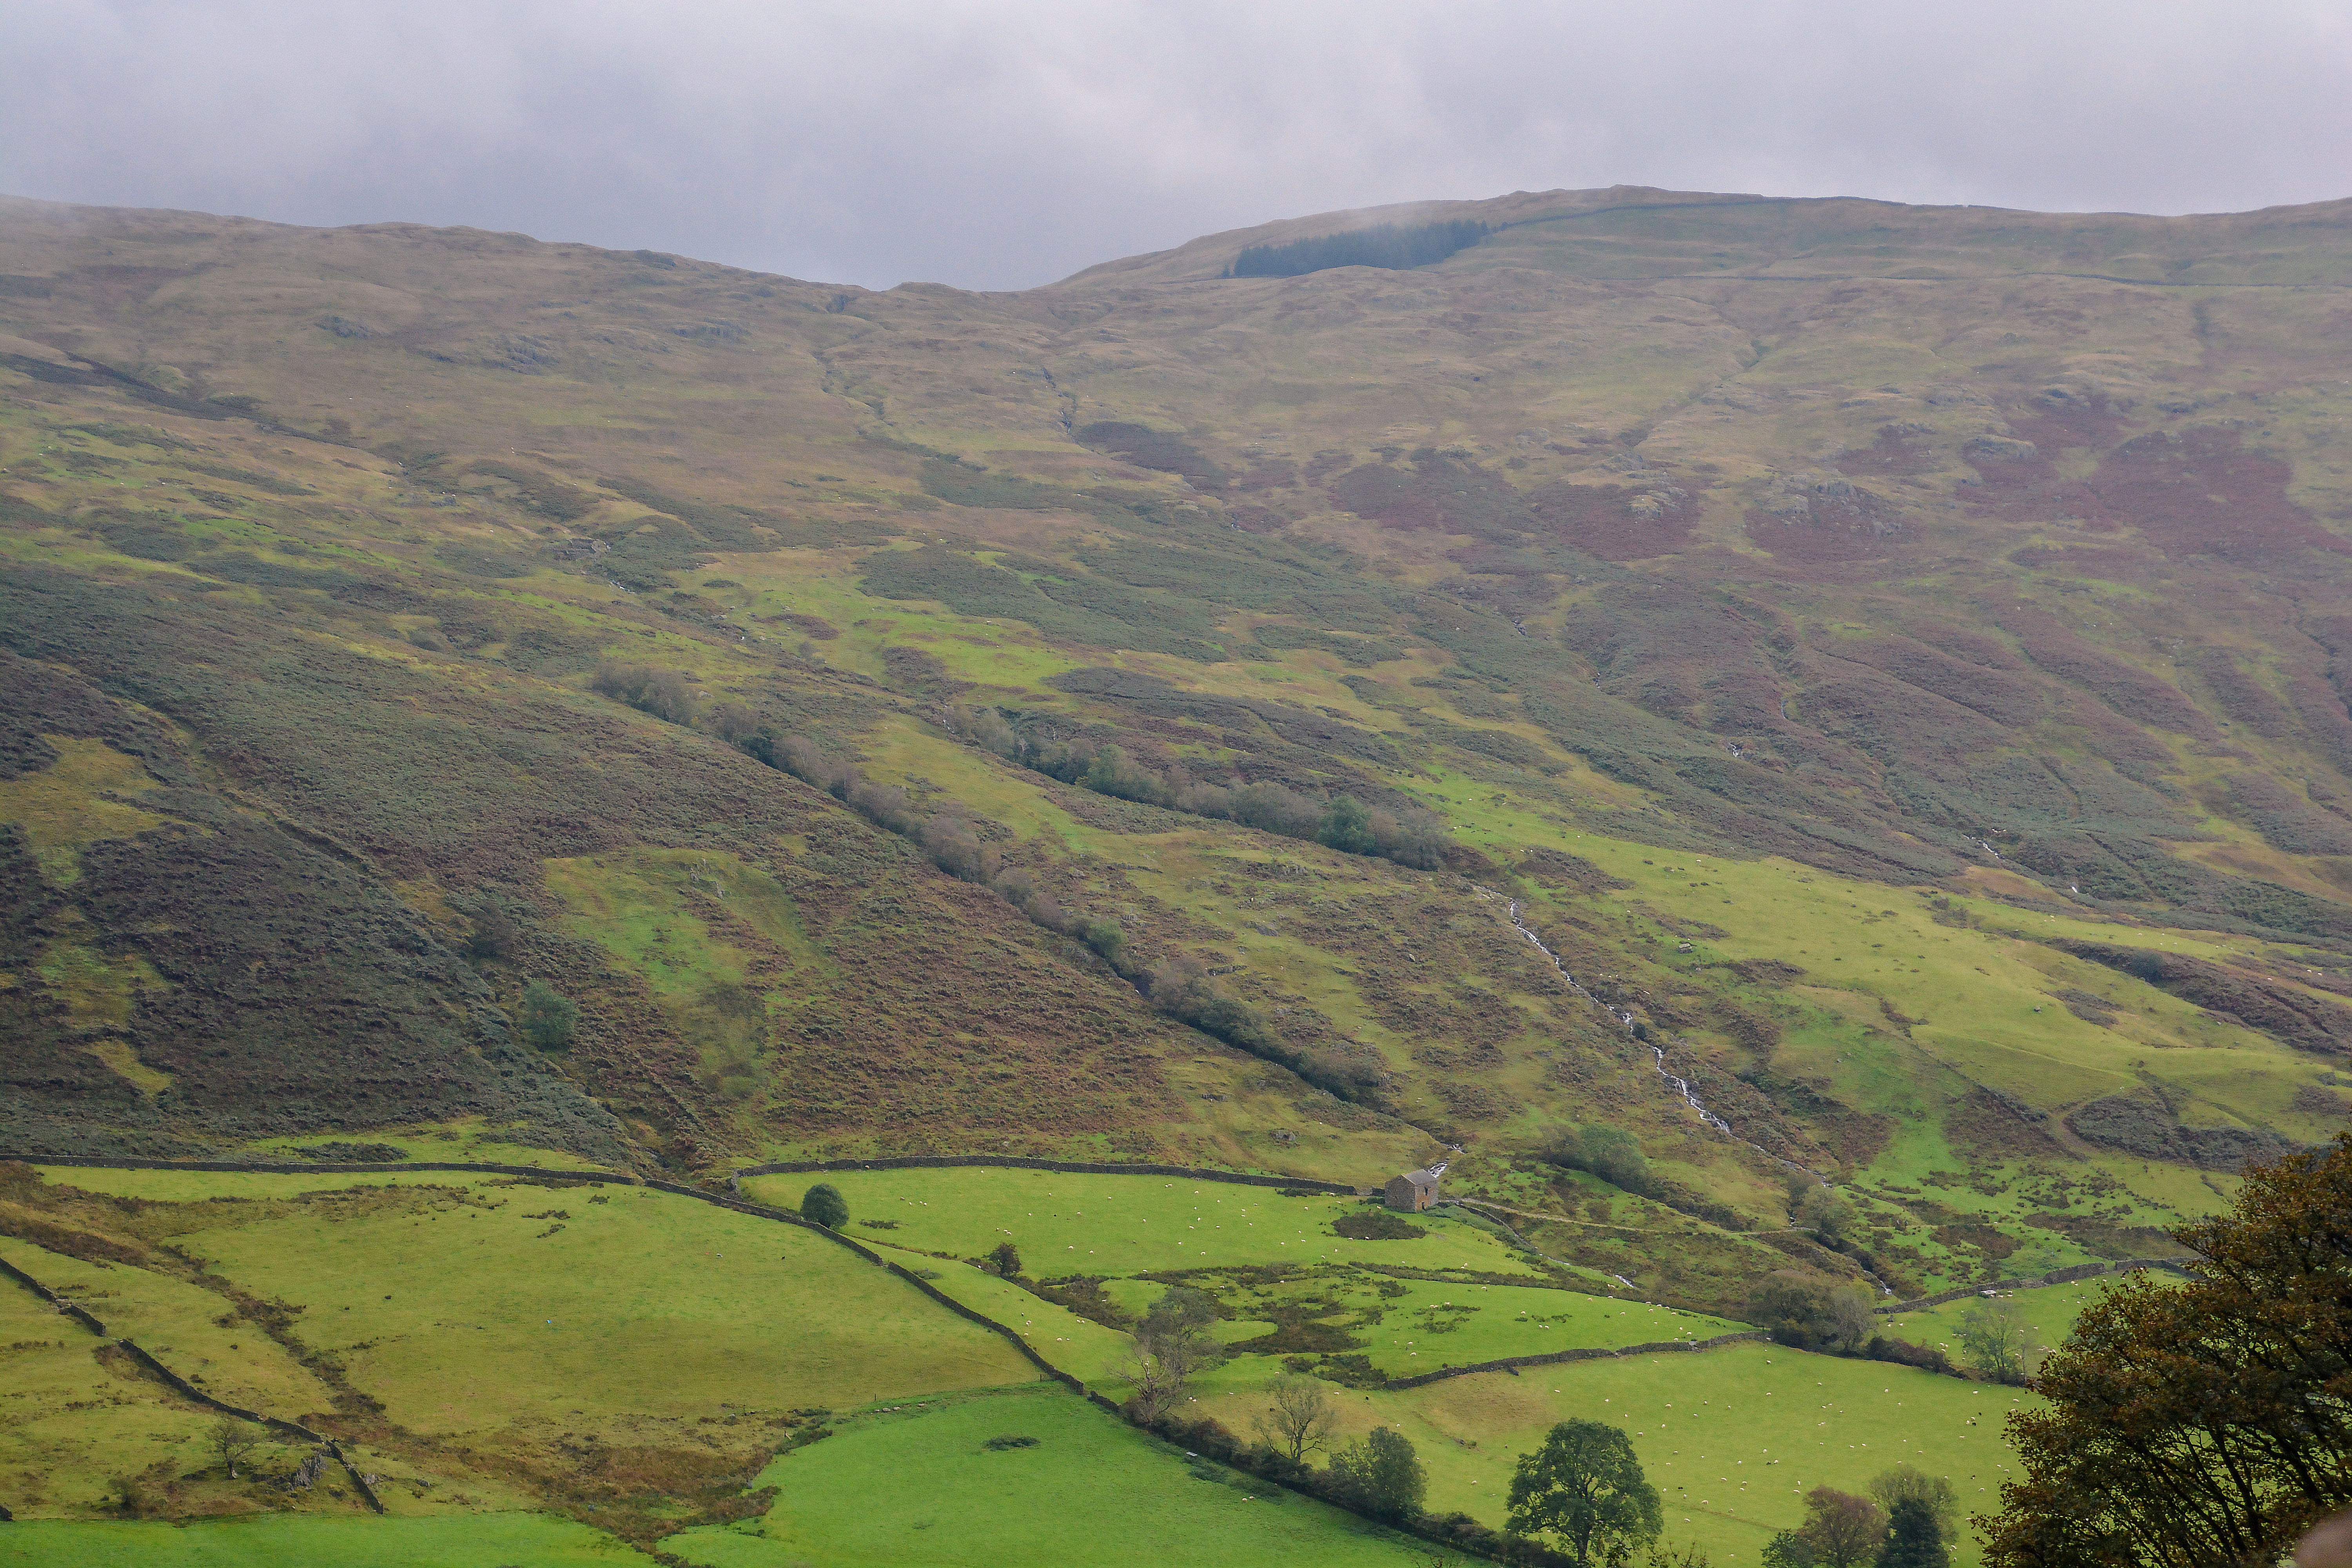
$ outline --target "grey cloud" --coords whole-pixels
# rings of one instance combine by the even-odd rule
[[[1276,217],[1398,201],[1619,183],[2061,209],[2226,210],[2347,195],[2340,149],[2352,142],[2352,12],[2326,4],[1992,3],[1933,8],[1845,0],[1653,0],[1653,4],[638,4],[407,0],[403,4],[0,0],[0,189],[59,200],[223,211],[315,225],[407,218],[676,251],[793,275],[881,286],[915,277],[980,288],[1023,288],[1106,259]]]

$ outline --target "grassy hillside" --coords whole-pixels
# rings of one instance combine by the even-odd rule
[[[2343,1125],[2352,1015],[2352,773],[2342,298],[2352,247],[2340,205],[2195,219],[2029,215],[1622,190],[1541,194],[1265,226],[1007,296],[912,285],[878,294],[638,253],[395,225],[317,232],[198,215],[0,205],[0,1153],[501,1160],[705,1178],[762,1161],[957,1152],[1170,1162],[1364,1184],[1444,1158],[1449,1192],[1486,1202],[1398,1243],[1329,1235],[1341,1203],[1208,1191],[1256,1240],[1194,1229],[1191,1193],[968,1171],[843,1175],[865,1237],[1107,1373],[1122,1323],[1171,1276],[1211,1289],[1241,1354],[1219,1399],[1293,1355],[1339,1381],[1617,1334],[1736,1324],[1776,1270],[1906,1294],[2171,1251],[2168,1227],[2224,1202],[2242,1164]],[[719,1269],[734,1221],[626,1192],[602,1205],[392,1177],[338,1205],[89,1171],[75,1184],[166,1207],[84,1216],[161,1272],[120,1305],[197,1346],[188,1257],[353,1324],[316,1342],[369,1395],[296,1396],[316,1365],[209,1356],[239,1386],[436,1444],[490,1428],[510,1458],[467,1482],[486,1508],[544,1496],[562,1435],[697,1431],[744,1366],[806,1409],[1024,1380],[996,1341],[839,1339],[792,1365],[731,1335],[783,1278]],[[1240,254],[1376,223],[1486,225],[1432,266],[1223,279]],[[516,1263],[418,1317],[461,1226]],[[467,1322],[496,1382],[446,1377],[442,1321]],[[1013,1238],[1047,1300],[962,1262]],[[697,1347],[647,1394],[632,1331]],[[681,1489],[740,1488],[753,1451],[723,1445]],[[97,1375],[77,1353],[39,1373],[63,1411]],[[21,1464],[71,1468],[39,1418]],[[129,1442],[189,1442],[184,1411]],[[21,1214],[0,1244],[55,1250]],[[1467,1397],[1451,1382],[1372,1405]]]

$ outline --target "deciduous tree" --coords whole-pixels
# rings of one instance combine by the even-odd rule
[[[1930,1503],[1916,1496],[1906,1496],[1895,1502],[1890,1511],[1889,1534],[1874,1560],[1874,1568],[1949,1568],[1949,1554],[1944,1541],[1944,1531]]]
[[[1988,1568],[2105,1568],[2116,1564],[2209,1568],[2273,1561],[2319,1519],[2352,1504],[2352,1132],[2329,1146],[2252,1170],[2231,1211],[2174,1233],[2196,1256],[2179,1285],[2144,1274],[2120,1284],[2085,1311],[2035,1381],[2047,1406],[2009,1417],[2024,1475],[2002,1489],[2002,1513],[1987,1522]]]
[[[1818,1487],[1806,1496],[1807,1519],[1797,1532],[1810,1547],[1822,1568],[1851,1568],[1872,1563],[1888,1541],[1888,1515],[1872,1500],[1827,1487]]]
[[[236,1479],[237,1466],[261,1441],[260,1434],[251,1424],[224,1414],[214,1425],[208,1433],[208,1447],[220,1458],[230,1479]]]
[[[1508,1531],[1516,1535],[1550,1534],[1579,1564],[1618,1562],[1635,1546],[1655,1541],[1663,1528],[1663,1509],[1657,1490],[1648,1482],[1629,1438],[1622,1429],[1582,1418],[1555,1425],[1538,1449],[1522,1456],[1517,1465],[1508,1499]]]
[[[1285,1454],[1295,1464],[1303,1463],[1306,1453],[1325,1447],[1337,1415],[1337,1407],[1325,1386],[1318,1379],[1300,1374],[1283,1374],[1266,1385],[1267,1408],[1254,1417],[1254,1426],[1271,1447]]]
[[[1375,1427],[1365,1438],[1350,1443],[1333,1455],[1328,1468],[1345,1495],[1360,1509],[1377,1517],[1397,1521],[1409,1520],[1420,1512],[1426,1488],[1426,1474],[1410,1440],[1391,1427]]]
[[[1969,1367],[1986,1381],[2019,1386],[2026,1381],[2027,1329],[2018,1304],[2010,1297],[1979,1301],[1965,1313],[1958,1334]]]

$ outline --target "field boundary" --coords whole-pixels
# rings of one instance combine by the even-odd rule
[[[533,1177],[555,1176],[579,1180],[643,1184],[645,1179],[634,1173],[598,1168],[546,1167],[482,1163],[436,1162],[323,1162],[184,1161],[142,1158],[110,1159],[98,1157],[0,1154],[0,1162],[77,1168],[182,1171],[218,1173],[329,1174],[408,1172],[446,1172],[498,1173]]]
[[[1301,1189],[1329,1195],[1363,1196],[1367,1189],[1312,1179],[1285,1177],[1152,1163],[1067,1162],[1029,1157],[975,1155],[947,1155],[767,1163],[736,1171],[728,1179],[731,1188],[741,1178],[773,1174],[968,1167],[985,1167],[1045,1170],[1070,1173],[1162,1176],[1265,1187]]]
[[[1523,1367],[1558,1364],[1659,1352],[1685,1352],[1704,1351],[1732,1343],[1769,1341],[1771,1335],[1766,1331],[1753,1330],[1716,1336],[1703,1341],[1653,1342],[1623,1347],[1581,1347],[1560,1352],[1505,1358],[1391,1380],[1382,1384],[1383,1391],[1398,1391],[1418,1387],[1455,1377]]]
[[[79,1305],[58,1294],[27,1272],[0,1258],[0,1271],[91,1331],[94,1335],[115,1345],[190,1403],[262,1426],[278,1434],[320,1446],[344,1470],[371,1510],[380,1515],[386,1511],[383,1502],[335,1439],[292,1422],[232,1405],[199,1389],[128,1338],[110,1335],[102,1321]]]
[[[2126,1273],[2148,1269],[2180,1270],[2185,1260],[2174,1258],[2141,1258],[2070,1266],[2039,1276],[1960,1288],[1904,1302],[1873,1307],[1874,1313],[1884,1315],[1930,1309],[1958,1300],[2011,1290],[2040,1289],[2080,1281],[2112,1273]]]
[[[265,1164],[222,1162],[76,1159],[27,1159],[22,1163],[119,1169],[175,1169],[236,1173],[358,1173],[407,1170],[474,1172],[637,1185],[814,1232],[893,1275],[953,1313],[1003,1337],[1045,1375],[1150,1438],[1166,1443],[1166,1436],[1133,1418],[1124,1407],[1047,1360],[1018,1331],[950,1297],[909,1268],[886,1258],[856,1239],[792,1213],[727,1193],[718,1193],[667,1181],[600,1171],[551,1171],[539,1167],[449,1163]],[[996,1165],[1064,1170],[1080,1173],[1170,1174],[1258,1185],[1312,1188],[1338,1195],[1357,1195],[1357,1189],[1328,1184],[1169,1167],[1105,1165],[1095,1166],[982,1156],[965,1157],[910,1157],[930,1164]],[[236,1409],[200,1393],[127,1342],[117,1342],[202,1405],[324,1442],[378,1513],[383,1506],[334,1442],[296,1426]],[[1326,1496],[1274,1478],[1258,1478],[1350,1514],[1375,1527],[1468,1552],[1472,1549],[1435,1530],[1371,1519]],[[99,1321],[61,1300],[36,1280],[0,1259],[0,1268],[63,1310],[73,1310],[88,1327]],[[808,1163],[811,1170],[892,1167],[862,1162]],[[788,1163],[780,1169],[742,1173],[789,1173],[799,1163]],[[105,1338],[102,1324],[93,1330]]]

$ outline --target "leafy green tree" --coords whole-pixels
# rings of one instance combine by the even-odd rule
[[[1806,1519],[1797,1532],[1805,1542],[1822,1568],[1856,1568],[1873,1563],[1888,1540],[1888,1515],[1869,1499],[1823,1486],[1816,1488],[1806,1496]]]
[[[1426,1474],[1410,1440],[1392,1427],[1376,1427],[1364,1438],[1347,1445],[1334,1454],[1328,1468],[1346,1497],[1364,1512],[1392,1521],[1407,1521],[1419,1513],[1426,1489]]]
[[[803,1217],[830,1229],[839,1229],[848,1219],[848,1207],[844,1197],[835,1186],[827,1183],[819,1183],[807,1189],[799,1210]]]
[[[991,1255],[991,1261],[997,1274],[1006,1279],[1014,1279],[1022,1273],[1022,1261],[1013,1242],[1007,1240],[998,1244]]]
[[[1959,1525],[1958,1494],[1949,1478],[1928,1475],[1915,1466],[1902,1462],[1883,1472],[1869,1483],[1869,1494],[1892,1516],[1906,1501],[1916,1501],[1928,1508],[1943,1538],[1949,1539]]]
[[[1890,1513],[1890,1535],[1874,1560],[1874,1568],[1949,1568],[1950,1560],[1941,1527],[1931,1506],[1922,1499],[1908,1496],[1897,1501]]]
[[[1762,1553],[1763,1568],[1817,1568],[1820,1560],[1809,1541],[1797,1531],[1780,1531],[1767,1543]]]
[[[1660,1495],[1649,1483],[1626,1434],[1620,1428],[1580,1418],[1555,1425],[1539,1448],[1518,1458],[1508,1499],[1508,1532],[1518,1535],[1551,1534],[1579,1564],[1617,1562],[1637,1546],[1655,1541],[1664,1526]]]
[[[1834,1244],[1843,1241],[1854,1223],[1855,1215],[1850,1201],[1833,1188],[1818,1183],[1803,1189],[1796,1203],[1794,1219],[1799,1226],[1814,1230],[1826,1241]]]
[[[524,985],[517,1022],[527,1041],[542,1051],[566,1048],[574,1039],[579,1016],[579,1006],[541,980],[532,979]]]
[[[1364,856],[1373,855],[1379,847],[1370,814],[1360,802],[1346,795],[1336,795],[1326,804],[1315,832],[1317,841],[1338,851]]]

